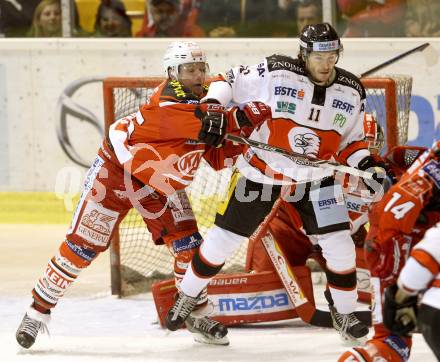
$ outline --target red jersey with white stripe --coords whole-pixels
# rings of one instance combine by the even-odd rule
[[[439,203],[440,191],[440,164],[436,156],[434,156],[432,151],[428,149],[423,153],[417,159],[411,166],[402,176],[399,181],[389,189],[380,202],[375,205],[370,213],[370,229],[368,238],[377,240],[380,243],[385,241],[395,236],[404,234],[412,238],[412,245],[415,245],[423,236],[426,231],[440,220],[440,207]],[[420,152],[420,150],[408,150],[408,152]],[[405,158],[405,156],[400,156],[400,158]]]
[[[234,68],[227,72],[225,76],[212,82],[206,98],[216,99],[225,105],[230,103],[243,104],[249,101],[260,101],[271,106],[273,119],[263,124],[259,129],[254,131],[250,138],[302,154],[321,159],[335,159],[354,167],[365,157],[370,154],[364,141],[363,124],[365,105],[365,90],[358,78],[352,74],[340,68],[336,68],[336,78],[329,86],[320,86],[315,84],[308,78],[306,70],[302,61],[285,56],[272,55],[259,64]],[[304,166],[273,152],[250,148],[236,163],[242,174],[255,182],[268,183],[280,183],[283,176],[298,182],[303,182],[331,175],[331,171]]]
[[[140,107],[139,111],[122,118],[111,125],[108,137],[101,149],[103,154],[110,160],[119,164],[132,175],[139,180],[164,195],[171,195],[177,190],[183,189],[191,183],[203,157],[214,169],[219,170],[227,165],[231,166],[234,158],[240,153],[242,147],[234,146],[230,142],[226,142],[222,147],[215,148],[198,141],[198,136],[201,126],[201,120],[195,115],[195,111],[199,106],[202,110],[207,105],[200,105],[199,98],[192,94],[187,93],[180,82],[167,80],[160,84],[146,103]],[[233,132],[237,130],[230,126],[227,132]]]
[[[410,257],[401,272],[398,282],[399,286],[409,292],[414,294],[428,289],[424,294],[421,302],[436,308],[440,309],[440,226],[438,223],[436,226],[427,231],[423,239],[411,251]]]

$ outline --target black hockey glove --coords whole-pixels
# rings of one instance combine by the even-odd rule
[[[202,123],[200,131],[198,137],[199,140],[209,145],[213,146],[217,146],[222,143],[226,134],[227,121],[225,108],[221,105],[217,104],[203,104],[196,109],[195,115],[200,118]]]
[[[398,293],[398,287],[394,284],[386,289],[385,294],[383,320],[385,327],[395,334],[401,336],[407,336],[416,329],[417,321],[417,315],[418,309],[417,305],[418,299],[417,295],[415,296],[409,296],[400,301],[395,300],[403,298],[396,296]]]
[[[367,156],[360,161],[358,165],[358,169],[365,171],[371,172],[373,174],[372,179],[364,179],[365,184],[370,192],[374,194],[382,188],[387,177],[385,170],[382,164],[378,162],[371,156]]]

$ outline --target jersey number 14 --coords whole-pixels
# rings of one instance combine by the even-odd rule
[[[400,193],[394,192],[392,197],[389,202],[385,205],[384,211],[387,212],[389,211],[394,214],[395,219],[398,220],[404,217],[406,213],[410,211],[415,205],[413,201],[409,201],[399,204],[396,205],[396,203],[401,197]]]

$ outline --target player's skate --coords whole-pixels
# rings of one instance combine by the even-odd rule
[[[185,321],[196,306],[199,297],[191,297],[184,294],[183,292],[179,291],[177,294],[177,298],[174,304],[168,312],[165,318],[165,324],[167,328],[172,331],[176,331],[178,329],[183,325]]]
[[[20,325],[17,330],[16,335],[16,339],[19,344],[24,348],[28,349],[33,345],[40,330],[44,333],[48,333],[47,325],[50,321],[50,314],[44,314],[39,312],[32,307],[29,307],[24,316]]]
[[[354,313],[344,314],[339,313],[336,309],[332,298],[329,290],[326,290],[324,294],[329,304],[329,307],[334,327],[345,341],[362,343],[366,341],[365,338],[369,331],[368,327],[359,320]]]
[[[194,334],[194,338],[197,342],[209,344],[224,345],[229,345],[229,341],[226,335],[227,335],[228,331],[226,327],[220,323],[205,316],[197,316],[189,315],[185,322],[186,327],[190,332]]]

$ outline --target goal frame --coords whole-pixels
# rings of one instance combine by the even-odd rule
[[[360,80],[366,88],[383,89],[385,95],[386,119],[386,144],[389,150],[393,147],[399,145],[398,134],[398,115],[397,92],[397,83],[392,77],[376,77],[372,78],[364,78]],[[113,88],[155,88],[165,79],[160,77],[110,77],[103,80],[104,117],[105,123],[105,133],[107,138],[109,126],[115,121],[115,103],[113,93]],[[112,295],[122,296],[122,283],[121,262],[119,229],[117,229],[111,241],[110,248],[111,289]]]

